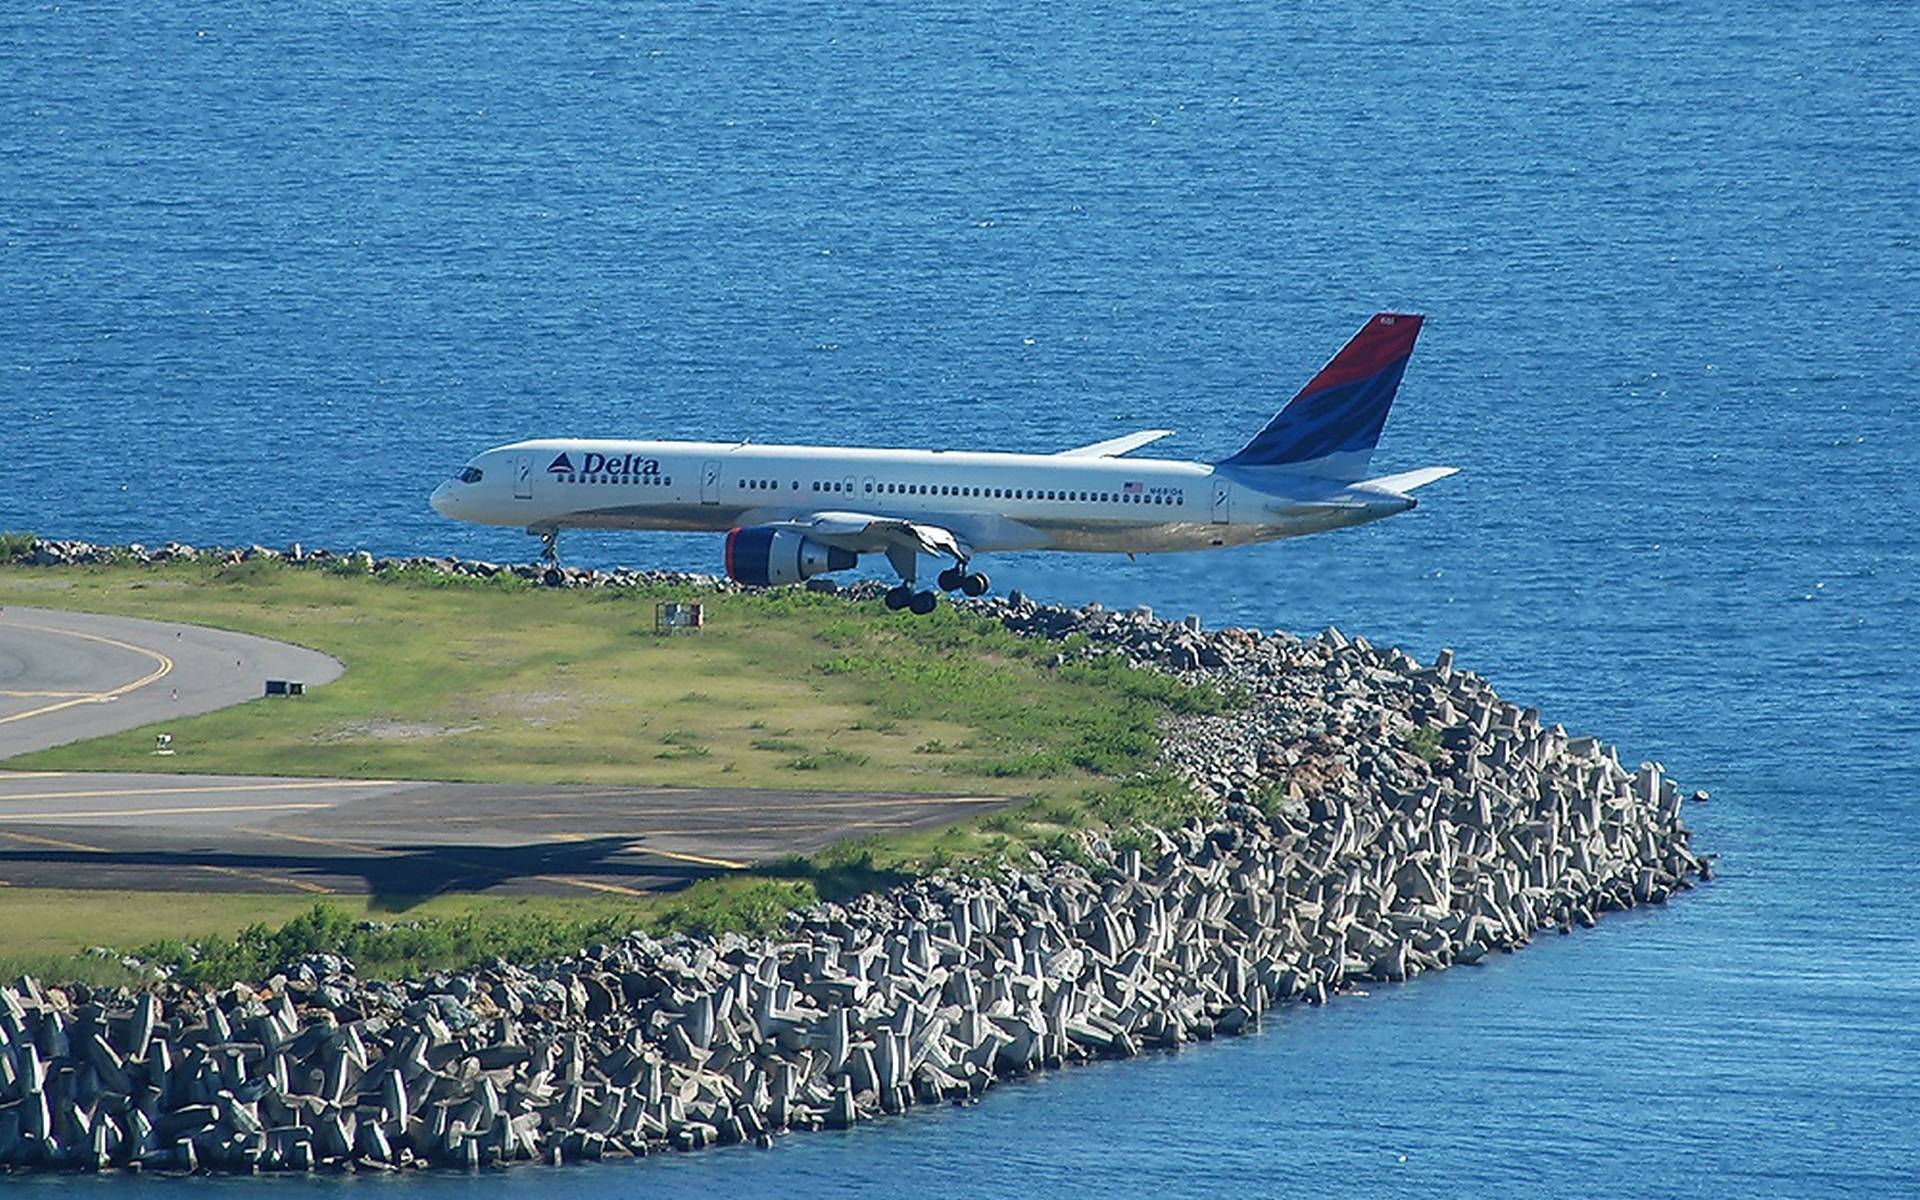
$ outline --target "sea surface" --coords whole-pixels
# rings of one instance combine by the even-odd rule
[[[1879,1196],[1920,1194],[1920,259],[1920,8],[1866,2],[1205,5],[1086,4],[34,4],[0,12],[0,527],[83,539],[316,545],[526,559],[524,534],[451,525],[425,507],[427,491],[481,447],[540,433],[1046,450],[1167,424],[1169,455],[1209,459],[1233,451],[1377,308],[1430,316],[1375,464],[1463,466],[1413,513],[1355,531],[1217,554],[1140,558],[1017,556],[988,563],[1000,588],[1309,633],[1330,623],[1427,658],[1444,645],[1514,698],[1713,794],[1687,812],[1721,877],[1694,893],[1491,963],[1276,1017],[1258,1037],[1004,1086],[983,1103],[750,1150],[502,1176],[218,1183],[210,1195],[542,1196]],[[719,569],[717,537],[569,535],[569,561]],[[7,1193],[174,1197],[200,1183],[8,1180]]]

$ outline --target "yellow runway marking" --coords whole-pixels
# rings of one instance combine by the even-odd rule
[[[864,828],[885,829],[900,827],[901,822],[878,820],[828,820],[812,822],[792,822],[764,825],[727,825],[723,831],[699,828],[667,829],[651,828],[577,835],[578,841],[593,838],[616,838],[635,841],[654,836],[689,837],[711,837],[719,833],[794,833],[813,830],[850,829]],[[387,819],[364,819],[355,823],[367,827],[384,827],[416,831],[421,826],[417,820],[402,818]],[[450,818],[436,823],[445,824],[459,823]],[[566,835],[549,835],[564,840],[574,840]],[[555,816],[575,816],[581,814],[555,814]]]
[[[601,837],[635,837],[661,835],[713,836],[722,833],[760,833],[835,828],[897,828],[913,819],[903,816],[896,819],[858,819],[830,818],[810,821],[795,819],[768,824],[748,825],[729,823],[722,828],[702,828],[666,829],[651,827],[593,835]],[[510,821],[547,821],[580,818],[604,819],[608,814],[553,813],[549,814],[522,814],[489,818],[443,818],[435,822],[441,824],[486,824]],[[361,821],[366,825],[416,827],[418,820],[405,818],[376,819]],[[649,818],[657,814],[643,814]],[[686,814],[658,814],[666,816]]]
[[[628,842],[628,852],[644,854],[697,864],[732,870],[745,870],[750,864],[731,860],[663,849],[649,845],[642,838],[630,833],[603,833],[597,834],[563,833],[552,835],[553,840],[572,842],[605,839],[620,839]]]
[[[545,882],[556,883],[591,890],[601,891],[633,897],[644,897],[650,895],[647,892],[609,883],[561,876],[541,875],[532,877]]]
[[[728,826],[726,833],[795,833],[810,830],[892,829],[900,827],[900,822],[876,820],[856,820],[752,826]],[[661,829],[648,831],[650,835],[693,837],[712,836],[715,831],[709,829],[690,828],[686,829]]]
[[[399,853],[382,848],[352,842],[323,838],[256,827],[239,827],[239,831],[297,842],[381,856],[389,856]]]
[[[895,806],[922,807],[934,805],[973,805],[1009,803],[1013,798],[1002,796],[950,796],[909,794],[880,797],[809,800],[813,793],[788,793],[796,807],[808,810],[819,810]],[[650,793],[629,789],[616,789],[588,792],[555,789],[542,791],[525,798],[557,802],[628,798],[642,800],[652,798]],[[765,802],[754,804],[716,804],[677,808],[648,807],[648,813],[693,814],[735,812],[765,812],[769,806]]]
[[[60,771],[21,772],[9,771],[0,771],[0,784],[15,780],[62,777],[72,773]]]
[[[404,856],[405,852],[351,842],[247,826],[241,831],[297,842],[353,851],[376,857],[389,857]],[[599,881],[556,875],[535,875],[528,878],[556,884],[635,897],[648,896],[647,892]],[[460,866],[477,867],[482,865],[448,855],[448,860]]]
[[[26,843],[82,852],[107,854],[113,852],[104,848],[60,839],[0,830],[0,835]]]
[[[479,823],[532,822],[575,819],[606,820],[611,814],[606,811],[524,810],[519,812],[497,813],[471,817],[458,815],[437,816],[433,818],[437,823]],[[641,819],[676,817],[698,817],[736,813],[767,814],[768,805],[716,805],[708,807],[686,808],[648,808],[634,811],[632,815]],[[845,804],[819,803],[801,805],[790,811],[804,815],[833,809],[885,807],[888,802],[854,802]],[[1004,805],[1013,802],[1008,798],[960,798],[944,803]],[[938,801],[923,804],[906,801],[904,806],[916,810],[931,807]],[[529,797],[530,799],[566,801],[579,798],[574,796]],[[901,819],[914,819],[904,814]]]
[[[1010,803],[1015,798],[1006,796],[953,796],[909,794],[860,798],[810,799],[815,793],[802,792],[780,793],[776,791],[774,797],[789,796],[797,807],[814,810],[895,806],[918,807],[945,805],[997,805]],[[678,799],[694,793],[697,789],[612,788],[601,790],[574,790],[566,785],[555,785],[517,796],[510,794],[505,798],[550,802],[572,802],[612,799],[623,799],[646,804],[655,799]],[[735,812],[765,812],[770,805],[763,802],[748,804],[715,804],[673,808],[647,807],[649,813],[688,815]],[[465,782],[443,785],[464,788],[495,788],[503,785]],[[408,803],[431,805],[437,797],[430,794],[406,798]]]
[[[662,857],[674,860],[732,870],[745,870],[750,864],[731,860],[663,849],[643,844],[633,848],[634,852]]]
[[[237,868],[206,864],[191,864],[195,869],[263,882],[272,883],[311,893],[326,894],[330,889],[304,881]],[[0,836],[31,844],[85,853],[109,855],[117,853],[106,848],[60,839],[0,830]]]
[[[79,811],[75,812],[0,813],[0,822],[61,822],[69,820],[127,818],[157,816],[316,810],[334,808],[333,804],[322,802],[288,802],[262,805],[196,805],[132,809]]]
[[[173,787],[157,787],[12,793],[0,789],[0,801],[53,800],[87,798],[133,798],[172,795],[195,795],[215,793],[290,791],[385,786],[385,781],[318,780],[310,781],[223,785],[204,785]]]
[[[61,698],[80,697],[91,698],[99,693],[78,691],[34,690],[0,690],[0,697],[19,698]]]
[[[125,642],[99,635],[29,624],[8,622],[9,627],[96,642],[132,652],[153,659],[158,665],[151,673],[129,683],[101,692],[76,694],[79,698],[73,698],[0,718],[0,724],[23,720],[83,704],[103,702],[119,698],[164,677],[173,670],[174,661],[164,654]]]
[[[301,880],[267,874],[243,869],[207,864],[194,864],[202,870],[253,880],[279,884],[313,894],[327,894],[331,891],[326,887]]]

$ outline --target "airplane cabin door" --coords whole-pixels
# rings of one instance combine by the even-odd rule
[[[522,500],[531,499],[532,461],[529,455],[516,455],[513,463],[514,479],[513,492],[514,498]]]
[[[1220,524],[1230,523],[1231,483],[1226,479],[1215,477],[1212,482],[1212,508],[1211,519],[1213,523]]]
[[[721,464],[716,460],[709,460],[703,464],[701,474],[701,504],[706,505],[717,505],[720,501],[720,482]]]

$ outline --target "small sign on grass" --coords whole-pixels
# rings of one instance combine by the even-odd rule
[[[661,602],[656,604],[656,634],[664,635],[682,632],[697,632],[704,627],[704,605],[696,602]]]

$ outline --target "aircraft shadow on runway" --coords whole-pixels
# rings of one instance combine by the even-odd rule
[[[653,857],[637,839],[605,837],[561,842],[548,841],[504,846],[467,844],[384,847],[383,854],[248,850],[83,850],[35,845],[0,849],[0,874],[18,885],[141,890],[288,890],[273,879],[295,880],[341,892],[371,893],[375,909],[402,912],[432,897],[452,893],[484,892],[512,884],[530,884],[529,890],[578,895],[596,881],[635,891],[662,892],[674,890],[706,877],[726,873],[726,869]]]

